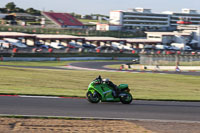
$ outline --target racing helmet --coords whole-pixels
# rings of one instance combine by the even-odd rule
[[[110,81],[107,77],[106,79],[103,79],[103,82],[108,83]]]

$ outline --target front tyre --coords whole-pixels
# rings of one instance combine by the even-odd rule
[[[95,91],[93,95],[92,92],[88,91],[90,92],[87,92],[86,96],[89,102],[93,103],[97,103],[101,100],[101,96],[99,95],[100,94]]]
[[[121,103],[126,104],[130,104],[132,101],[132,95],[129,93],[121,93],[120,95],[120,99]]]

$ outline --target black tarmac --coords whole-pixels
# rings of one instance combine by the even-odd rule
[[[200,122],[200,102],[185,102],[163,101],[149,101],[133,100],[132,104],[127,105],[120,103],[101,103],[95,104],[89,103],[86,99],[82,99],[48,98],[36,98],[14,97],[0,96],[0,114],[19,115],[29,115],[50,116],[54,116],[77,117],[87,117],[119,119],[127,119],[131,120],[140,119],[150,120],[154,119],[156,120],[160,120],[191,121],[196,121]]]

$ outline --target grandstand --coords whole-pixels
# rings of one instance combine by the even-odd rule
[[[42,12],[43,15],[54,23],[58,26],[62,28],[79,28],[79,29],[84,27],[84,25],[79,21],[75,18],[69,14],[67,13],[63,13],[47,12]]]

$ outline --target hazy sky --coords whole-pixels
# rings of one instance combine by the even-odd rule
[[[43,10],[47,11],[52,10],[56,12],[66,12],[70,13],[73,12],[81,14],[92,14],[90,13],[96,14],[96,13],[108,15],[111,10],[126,10],[130,8],[140,7],[149,8],[154,12],[170,11],[181,12],[181,9],[184,8],[197,9],[200,13],[200,0],[0,0],[0,7],[4,7],[8,2],[13,2],[19,7],[21,7],[25,9],[31,7],[35,8],[36,9]]]

